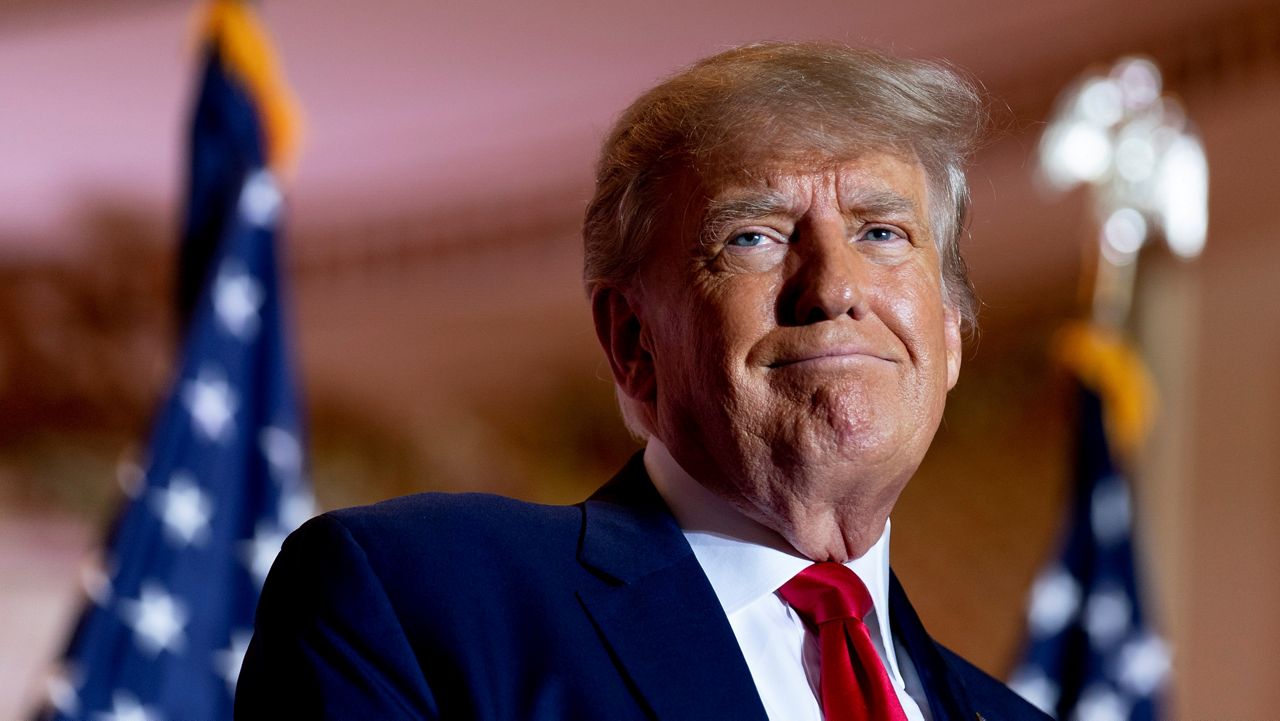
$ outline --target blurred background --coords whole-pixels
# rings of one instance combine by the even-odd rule
[[[1054,331],[1083,310],[1080,289],[1097,226],[1084,193],[1049,194],[1035,181],[1036,148],[1057,94],[1082,72],[1137,52],[1155,60],[1201,133],[1210,166],[1209,232],[1203,256],[1187,263],[1155,245],[1142,255],[1131,327],[1159,388],[1155,431],[1131,462],[1147,608],[1173,647],[1173,719],[1272,719],[1280,699],[1274,679],[1280,634],[1280,312],[1280,6],[1248,0],[1135,0],[823,2],[460,2],[272,0],[259,8],[307,119],[301,159],[290,189],[284,246],[292,325],[304,385],[311,472],[321,508],[333,508],[423,490],[484,490],[547,502],[577,502],[605,480],[636,447],[621,427],[581,286],[578,229],[598,142],[613,118],[634,96],[677,67],[729,45],[761,39],[832,39],[951,61],[990,93],[995,130],[970,172],[975,204],[966,252],[984,308],[937,441],[894,515],[894,565],[933,634],[995,675],[1006,675],[1019,658],[1031,579],[1055,551],[1068,500],[1073,396],[1049,357]],[[172,0],[0,0],[0,716],[12,717],[39,695],[42,675],[61,649],[81,599],[79,571],[122,499],[119,479],[132,477],[158,403],[170,383],[178,340],[174,294],[187,119],[198,67],[191,3]]]

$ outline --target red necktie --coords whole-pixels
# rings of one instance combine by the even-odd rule
[[[872,608],[872,600],[864,584],[853,571],[838,563],[822,562],[808,567],[782,586],[779,592],[783,599],[795,609],[809,626],[818,628],[820,649],[820,688],[822,708],[826,721],[906,721],[906,717],[885,669],[874,648],[867,628],[862,619]]]

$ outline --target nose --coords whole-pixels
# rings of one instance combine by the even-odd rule
[[[807,325],[847,316],[860,320],[867,312],[863,265],[865,260],[847,237],[842,222],[838,231],[831,229],[820,231],[816,229],[800,240],[797,256],[798,265],[787,282],[791,286],[785,296],[781,314],[783,323],[790,325]]]

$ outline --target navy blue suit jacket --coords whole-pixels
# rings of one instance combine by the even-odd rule
[[[614,479],[581,505],[561,507],[541,506],[489,495],[423,494],[324,515],[305,524],[287,540],[267,580],[236,695],[236,719],[319,718],[348,719],[724,719],[766,721],[765,713],[726,616],[680,529],[651,484],[637,455]],[[1046,719],[996,681],[929,639],[895,577],[891,587],[891,618],[926,686],[934,720]]]

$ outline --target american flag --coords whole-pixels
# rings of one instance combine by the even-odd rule
[[[1074,494],[1064,542],[1059,557],[1043,569],[1033,584],[1028,614],[1028,639],[1024,659],[1013,675],[1009,686],[1059,721],[1154,721],[1160,717],[1160,693],[1171,667],[1167,645],[1149,624],[1141,603],[1132,538],[1132,504],[1128,481],[1114,462],[1104,425],[1104,402],[1098,393],[1081,383]]]
[[[283,298],[275,248],[283,197],[266,159],[271,155],[258,100],[220,50],[217,34],[245,22],[247,10],[218,0],[211,16],[234,21],[213,23],[193,130],[191,217],[204,219],[188,227],[187,236],[213,225],[219,228],[187,329],[175,383],[158,417],[142,477],[125,489],[128,497],[95,569],[85,578],[88,600],[38,718],[105,721],[230,720],[236,679],[253,627],[253,616],[262,582],[285,536],[312,513],[313,501],[305,478],[300,406],[286,337]]]

